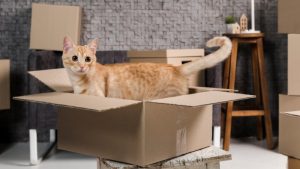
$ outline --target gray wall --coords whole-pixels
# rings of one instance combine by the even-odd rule
[[[249,14],[250,10],[250,0],[118,0],[91,0],[87,1],[71,0],[52,0],[46,1],[32,0],[0,0],[0,58],[10,58],[12,70],[12,95],[23,95],[29,92],[28,79],[26,72],[28,69],[28,64],[35,61],[28,57],[30,52],[28,48],[29,42],[31,7],[31,2],[44,2],[52,4],[79,5],[83,7],[82,38],[82,43],[86,43],[89,40],[96,37],[100,39],[100,50],[158,49],[169,48],[203,48],[206,40],[214,36],[222,34],[225,30],[224,17],[228,15],[234,15],[238,17],[243,13]],[[270,96],[272,104],[272,116],[274,124],[274,130],[277,131],[278,113],[278,108],[277,99],[278,93],[286,91],[286,36],[277,34],[277,0],[256,0],[256,26],[266,34],[265,43],[265,49],[267,69],[267,76],[269,81],[270,91]],[[13,107],[11,111],[4,111],[0,112],[0,132],[5,134],[8,137],[1,137],[1,141],[27,141],[28,115],[27,105],[13,101]],[[242,47],[243,52],[241,52],[237,76],[237,86],[243,92],[252,92],[252,82],[248,56],[244,54],[250,50],[246,47]],[[235,129],[234,136],[243,136],[252,135],[256,128],[247,126],[255,125],[253,120],[244,119],[234,120]],[[210,82],[216,84],[220,84],[220,78],[212,77],[208,77]],[[219,67],[215,72],[217,77],[221,76]]]

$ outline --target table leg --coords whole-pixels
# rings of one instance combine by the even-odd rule
[[[226,60],[225,62],[224,69],[223,84],[223,88],[228,88],[229,75],[230,69],[231,56],[229,56]]]
[[[266,132],[266,137],[267,145],[269,149],[273,149],[274,148],[273,146],[272,129],[272,125],[270,108],[269,101],[268,88],[267,81],[265,75],[266,72],[265,71],[264,53],[263,48],[263,42],[262,38],[259,38],[257,43],[258,55],[258,62],[260,78],[262,93],[262,97],[264,113],[265,124]]]
[[[256,96],[256,105],[258,109],[261,103],[261,93],[259,75],[259,70],[257,63],[258,65],[258,53],[257,46],[253,46],[252,49],[252,67],[253,71],[252,72],[253,76],[254,92]],[[263,136],[262,117],[260,116],[259,116],[257,118],[257,138],[258,140],[262,140]]]
[[[226,60],[224,65],[224,69],[223,84],[223,88],[227,89],[228,88],[229,74],[230,70],[231,54]],[[224,139],[225,137],[225,127],[226,113],[226,109],[222,107],[224,106],[222,104],[221,111],[221,134]]]
[[[238,40],[234,38],[232,40],[232,52],[230,62],[230,68],[229,85],[229,89],[234,89],[235,85],[236,72],[236,68],[238,49]],[[223,149],[228,151],[229,149],[231,133],[232,117],[233,106],[233,102],[232,101],[227,103],[226,117],[225,130],[225,134],[223,144]]]

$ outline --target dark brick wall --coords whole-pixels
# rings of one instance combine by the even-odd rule
[[[79,5],[83,7],[82,30],[82,38],[81,42],[85,43],[89,40],[96,37],[100,38],[100,50],[158,49],[167,48],[203,48],[206,40],[214,36],[222,34],[225,30],[224,17],[232,14],[238,17],[243,13],[250,14],[250,0],[121,0],[90,0],[88,1],[78,0],[0,0],[0,58],[11,58],[12,75],[11,77],[12,87],[11,91],[13,96],[26,94],[32,91],[33,86],[28,87],[30,80],[27,75],[28,65],[34,65],[37,60],[29,57],[30,52],[28,48],[29,42],[31,7],[31,2],[44,2],[52,4]],[[256,26],[266,33],[265,46],[267,73],[270,89],[269,88],[272,107],[272,115],[275,133],[277,131],[278,113],[278,93],[286,91],[286,58],[287,46],[286,36],[277,34],[277,0],[256,0],[257,7],[256,14]],[[29,126],[28,115],[29,117],[28,105],[18,102],[13,102],[11,111],[4,111],[0,112],[0,132],[5,134],[0,139],[1,142],[8,141],[27,141],[27,130]],[[250,50],[246,47],[243,47],[240,56],[237,77],[237,86],[243,92],[252,92],[251,72],[248,66],[249,60],[245,54]],[[245,136],[252,135],[255,130],[255,121],[248,119],[234,120],[234,136]],[[212,84],[220,84],[221,68],[213,70],[216,74],[208,78]]]

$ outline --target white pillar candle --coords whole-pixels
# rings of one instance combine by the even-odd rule
[[[250,30],[255,31],[255,4],[254,0],[251,0],[251,23],[252,29]]]

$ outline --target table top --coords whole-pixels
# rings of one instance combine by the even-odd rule
[[[231,154],[228,152],[216,147],[212,146],[194,152],[183,155],[178,157],[153,164],[150,165],[143,168],[152,168],[156,166],[160,166],[160,168],[170,168],[183,166],[192,165],[199,165],[205,163],[218,162],[222,161],[231,160]],[[125,169],[141,168],[134,165],[126,164],[123,163],[106,160],[103,159],[102,162],[104,162],[107,168],[116,169],[122,169],[127,168]]]
[[[257,38],[264,37],[264,33],[246,33],[232,34],[226,33],[222,35],[225,36],[226,36],[230,38]]]

